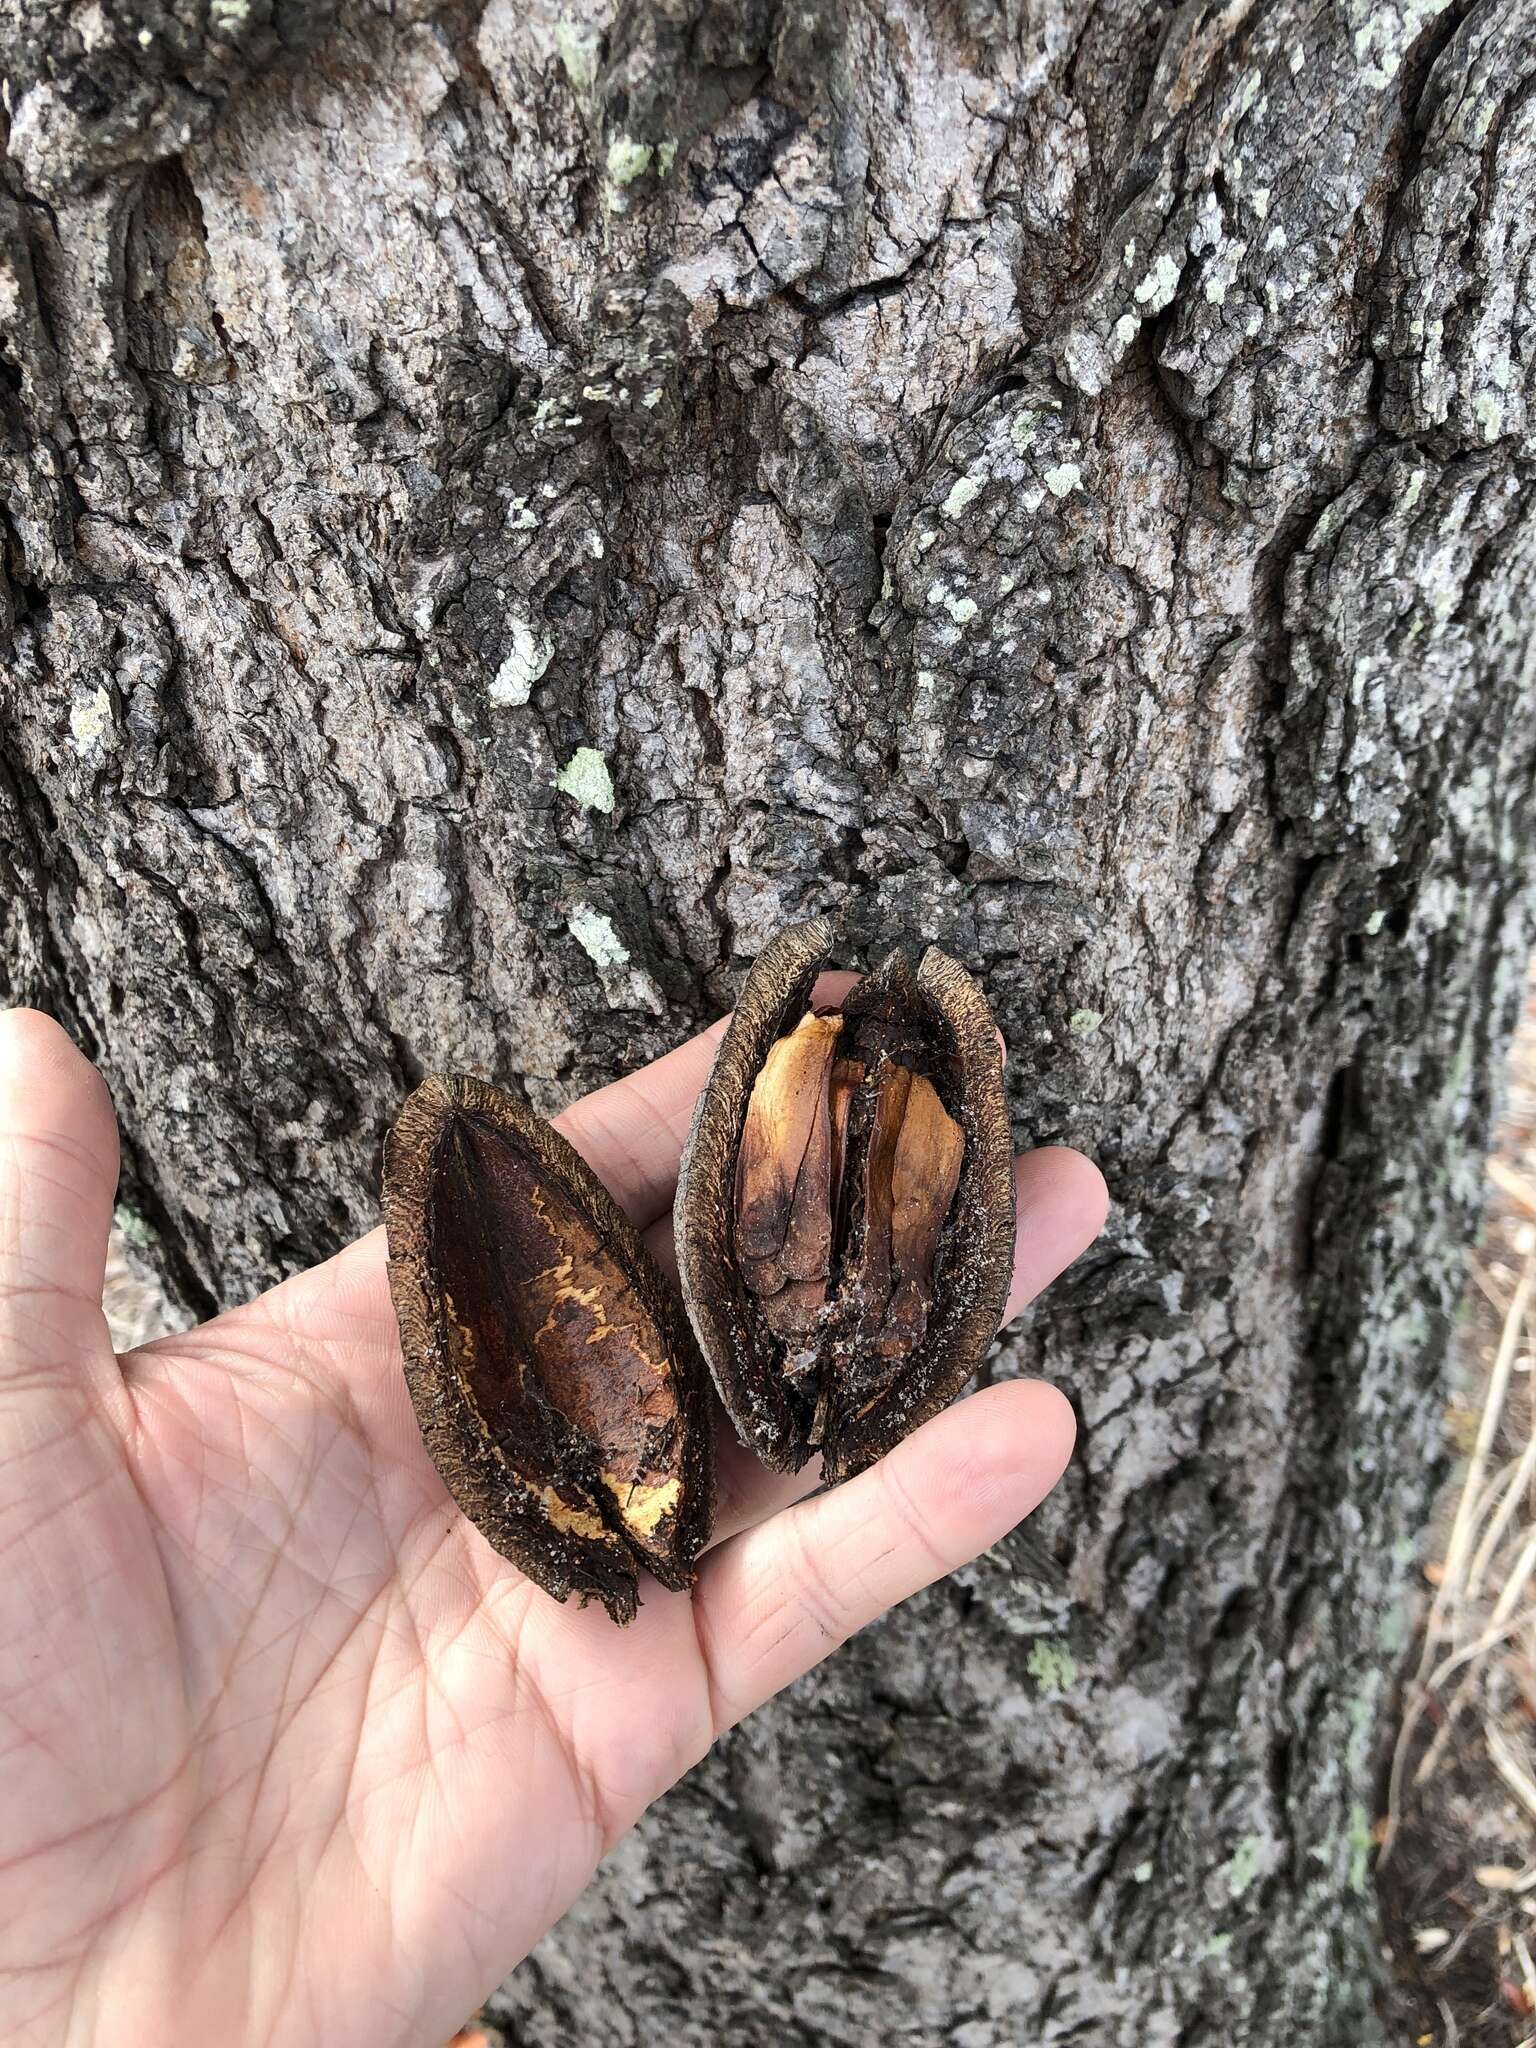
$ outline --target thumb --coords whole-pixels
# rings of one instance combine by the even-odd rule
[[[118,1131],[105,1081],[56,1022],[33,1009],[0,1010],[0,1385],[70,1372],[114,1371],[101,1308],[102,1286],[118,1169]]]

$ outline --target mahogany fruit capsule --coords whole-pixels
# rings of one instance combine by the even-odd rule
[[[510,1095],[481,1079],[460,1075],[429,1078],[408,1098],[386,1142],[384,1188],[389,1275],[412,1402],[430,1455],[457,1504],[492,1545],[555,1599],[597,1597],[617,1623],[634,1617],[641,1566],[672,1590],[690,1586],[713,1515],[712,1413],[706,1372],[675,1290],[597,1177],[559,1133]]]
[[[1001,1322],[1012,1277],[1015,1223],[1013,1156],[999,1044],[986,998],[972,976],[937,948],[897,948],[853,988],[839,1013],[810,1010],[811,990],[834,941],[830,921],[816,920],[778,933],[749,972],[695,1115],[681,1168],[674,1219],[684,1302],[721,1398],[743,1442],[775,1470],[796,1470],[818,1449],[830,1480],[860,1471],[949,1402],[979,1365]]]

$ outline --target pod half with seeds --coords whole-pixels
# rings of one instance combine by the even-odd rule
[[[936,948],[898,948],[858,983],[839,1011],[814,1011],[811,991],[833,943],[831,924],[821,919],[780,932],[750,970],[694,1118],[679,1181],[675,1218],[683,1298],[721,1397],[743,1441],[774,1469],[795,1470],[817,1449],[832,1479],[861,1470],[951,1400],[978,1365],[999,1326],[1011,1281],[1014,1238],[1013,1156],[998,1040],[986,1000],[972,976]]]
[[[634,1616],[641,1567],[670,1589],[688,1587],[711,1524],[713,1473],[708,1378],[675,1290],[601,1183],[563,1137],[514,1098],[485,1081],[463,1075],[429,1079],[409,1097],[386,1143],[384,1200],[390,1279],[411,1396],[428,1451],[456,1503],[494,1547],[556,1599],[596,1597],[620,1623]]]

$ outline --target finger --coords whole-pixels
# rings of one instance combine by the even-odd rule
[[[77,1356],[85,1342],[99,1356],[105,1327],[100,1304],[119,1161],[116,1123],[105,1081],[56,1022],[33,1009],[0,1011],[0,1379],[27,1376]]]
[[[697,1099],[708,1078],[718,1047],[730,1020],[727,1016],[662,1058],[576,1102],[554,1119],[555,1125],[594,1170],[637,1227],[645,1227],[670,1210],[676,1185],[678,1165]],[[813,991],[812,1002],[822,1006],[837,1005],[858,977],[848,972],[823,973]]]
[[[1103,1227],[1110,1198],[1101,1172],[1085,1156],[1067,1147],[1044,1147],[1020,1157],[1015,1166],[1016,1226],[1013,1278],[1003,1323],[1007,1324],[1094,1241]]]
[[[730,1726],[894,1604],[992,1546],[1045,1497],[1066,1466],[1075,1433],[1071,1408],[1060,1393],[1041,1382],[1015,1382],[982,1391],[936,1417],[867,1471],[833,1490],[786,1510],[703,1560],[694,1600],[699,1638],[710,1672],[717,1733]]]
[[[796,1473],[776,1473],[763,1466],[754,1454],[742,1446],[722,1408],[716,1432],[716,1511],[707,1548],[710,1552],[816,1492],[822,1483],[822,1461],[817,1455]]]

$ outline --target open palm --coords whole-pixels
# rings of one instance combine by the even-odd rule
[[[638,1621],[620,1632],[599,1609],[556,1605],[498,1557],[454,1508],[425,1454],[404,1387],[378,1232],[239,1311],[117,1358],[99,1305],[118,1155],[106,1086],[56,1025],[32,1011],[0,1012],[0,2037],[20,2048],[83,2041],[263,2043],[263,2048],[422,2048],[447,2034],[573,1900],[612,1841],[731,1724],[890,1605],[994,1542],[1051,1487],[1071,1450],[1068,1404],[1042,1384],[1002,1384],[958,1404],[857,1480],[807,1500],[816,1473],[774,1479],[722,1436],[720,1527],[691,1597],[648,1586]],[[713,1054],[714,1031],[568,1111],[560,1125],[666,1257],[667,1219],[685,1123]],[[1103,1218],[1103,1182],[1078,1154],[1049,1149],[1022,1160],[1013,1313],[1091,1240]]]

